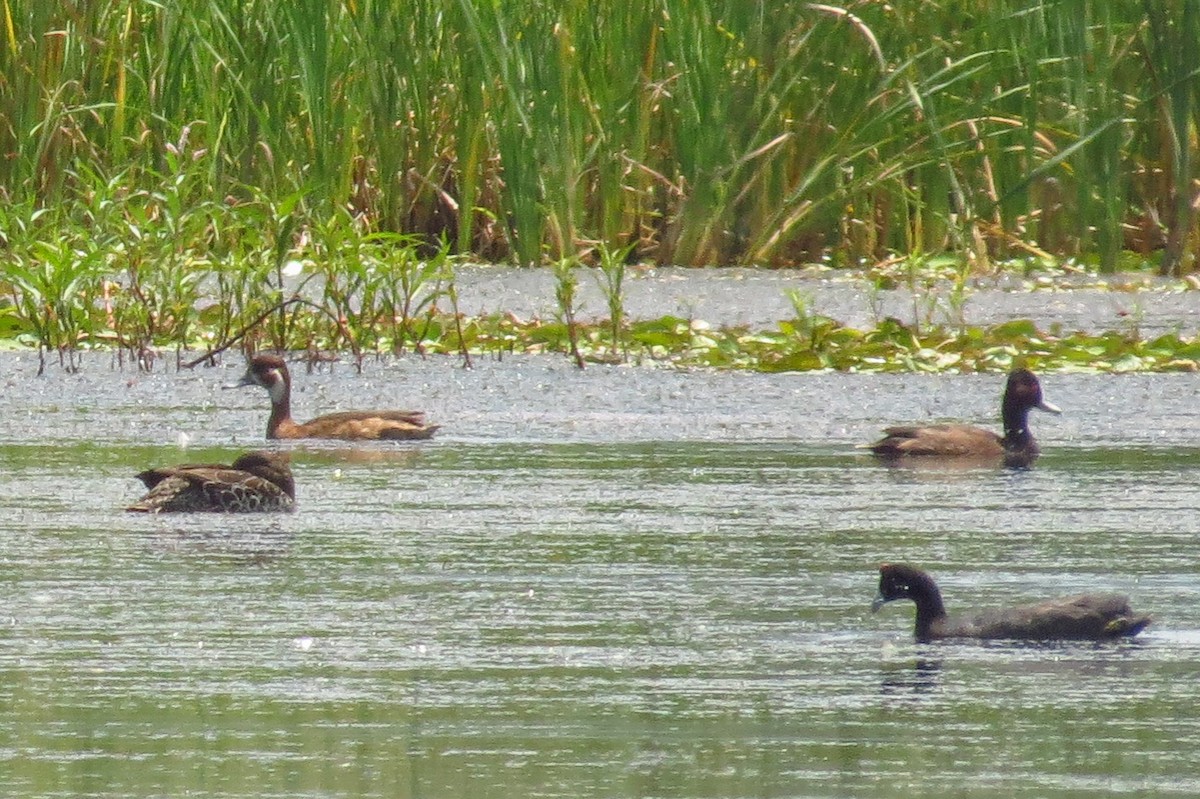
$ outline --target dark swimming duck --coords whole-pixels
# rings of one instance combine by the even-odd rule
[[[128,507],[129,512],[256,512],[289,511],[294,509],[294,483],[287,453],[256,451],[242,455],[230,465],[212,464],[190,464],[146,470],[137,475],[150,490],[143,498]]]
[[[258,385],[267,389],[272,405],[265,436],[269,439],[408,440],[429,439],[437,429],[438,425],[426,425],[423,412],[413,411],[344,411],[321,416],[304,423],[297,423],[290,416],[290,374],[283,359],[274,355],[265,354],[252,357],[245,374],[236,386]]]
[[[1135,635],[1152,622],[1151,616],[1132,612],[1127,597],[1117,594],[1089,593],[1063,597],[1001,610],[990,610],[962,616],[947,616],[938,586],[926,572],[908,564],[885,564],[880,567],[879,590],[871,609],[876,612],[885,603],[902,599],[912,600],[916,606],[915,638],[921,642],[957,638],[1030,640],[1039,641],[1068,640],[1104,640]]]
[[[1028,426],[1028,413],[1033,408],[1056,414],[1061,413],[1060,409],[1044,400],[1037,376],[1027,369],[1018,369],[1009,374],[1002,402],[1003,436],[981,428],[964,424],[937,424],[891,427],[884,430],[885,437],[870,446],[871,451],[882,460],[895,461],[914,457],[955,458],[1002,462],[1007,466],[1021,468],[1030,466],[1039,455],[1039,448]]]

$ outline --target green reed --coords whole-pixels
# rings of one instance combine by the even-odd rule
[[[391,332],[391,351],[396,355],[404,353],[409,346],[421,353],[439,311],[439,301],[446,300],[454,317],[459,317],[453,264],[448,243],[443,241],[436,251],[426,252],[411,239],[391,234],[377,234],[371,238],[382,249],[375,274],[383,302],[382,311]]]
[[[1148,30],[1144,33],[1150,73],[1154,79],[1161,123],[1154,132],[1166,140],[1162,145],[1169,154],[1170,176],[1166,208],[1162,209],[1166,224],[1165,252],[1160,268],[1161,273],[1178,275],[1187,270],[1196,259],[1196,252],[1187,252],[1189,235],[1193,237],[1197,214],[1193,187],[1196,158],[1193,129],[1200,124],[1200,86],[1197,79],[1200,74],[1200,8],[1194,2],[1178,2],[1146,3]]]
[[[89,320],[95,309],[92,301],[99,296],[98,285],[101,273],[101,263],[98,251],[70,241],[60,240],[54,243],[42,241],[35,242],[26,258],[15,258],[9,261],[5,270],[11,292],[12,306],[17,316],[29,326],[36,339],[39,355],[39,375],[44,371],[46,351],[57,351],[60,363],[70,372],[77,368],[75,357],[83,339],[93,328]]]
[[[555,295],[559,317],[565,329],[569,352],[579,370],[585,368],[585,360],[580,350],[579,333],[579,326],[577,318],[578,307],[578,271],[581,265],[580,260],[575,256],[560,258],[553,265],[554,274],[556,279]]]
[[[280,206],[295,196],[296,230],[317,229],[348,211],[363,231],[450,242],[452,255],[542,265],[590,251],[599,242],[634,246],[634,259],[665,264],[867,264],[913,251],[959,258],[977,273],[1015,252],[1095,259],[1115,269],[1122,249],[1166,248],[1164,271],[1186,269],[1196,243],[1191,184],[1195,172],[1198,13],[1186,0],[1148,0],[1143,4],[1084,4],[1071,0],[901,4],[658,0],[650,4],[590,3],[583,0],[415,0],[400,10],[391,2],[223,0],[69,5],[11,0],[4,6],[13,31],[0,48],[0,196],[19,207],[60,208],[70,218],[113,179],[125,196],[162,193],[181,139],[196,159],[187,172],[203,180],[207,226],[182,227],[200,256],[175,262],[204,271],[213,245],[216,263],[260,253],[262,233],[242,229],[251,207]],[[128,238],[119,230],[94,229],[97,240]]]
[[[618,250],[603,244],[598,247],[597,282],[604,296],[609,313],[609,341],[610,353],[614,358],[621,352],[623,335],[625,324],[625,300],[624,283],[626,276],[628,259],[633,248],[631,244]]]

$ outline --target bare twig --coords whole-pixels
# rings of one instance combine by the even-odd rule
[[[259,325],[272,314],[277,312],[290,305],[300,303],[311,305],[318,308],[315,304],[308,302],[302,298],[293,296],[276,304],[262,313],[252,322],[244,326],[237,334],[230,338],[219,346],[192,360],[182,364],[182,368],[191,369],[203,362],[210,361],[216,356],[227,350],[244,338],[247,333]]]

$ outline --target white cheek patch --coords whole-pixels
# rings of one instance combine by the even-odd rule
[[[270,371],[271,381],[267,386],[270,398],[273,403],[277,403],[282,402],[285,397],[287,391],[285,382],[277,370]]]

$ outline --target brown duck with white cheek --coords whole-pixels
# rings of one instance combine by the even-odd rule
[[[439,426],[426,424],[423,412],[414,411],[344,411],[321,416],[304,423],[297,423],[291,418],[290,403],[290,375],[284,360],[276,355],[262,354],[252,358],[243,377],[234,387],[257,385],[267,390],[271,400],[271,413],[268,419],[266,437],[270,439],[399,440],[417,440],[430,438]]]
[[[983,463],[990,462],[1016,468],[1028,468],[1036,459],[1040,450],[1028,426],[1029,411],[1034,408],[1054,414],[1061,413],[1060,409],[1044,400],[1040,384],[1036,376],[1027,369],[1018,369],[1009,374],[1002,402],[1003,436],[979,427],[963,424],[934,424],[890,427],[884,430],[885,437],[870,446],[871,451],[883,461],[899,462],[912,458],[961,459]]]
[[[1152,621],[1151,616],[1133,612],[1126,596],[1118,594],[1088,593],[1057,598],[1037,603],[956,616],[947,616],[939,589],[929,574],[909,564],[885,564],[880,567],[879,590],[871,608],[876,612],[887,602],[904,599],[912,600],[916,606],[915,638],[922,642],[943,639],[965,638],[984,639],[1011,639],[1037,641],[1072,640],[1105,640],[1136,635]]]
[[[214,464],[190,464],[146,470],[136,475],[150,490],[143,498],[128,507],[127,511],[152,513],[167,512],[259,512],[290,511],[294,509],[294,482],[287,454],[257,451],[242,455],[230,465]]]

